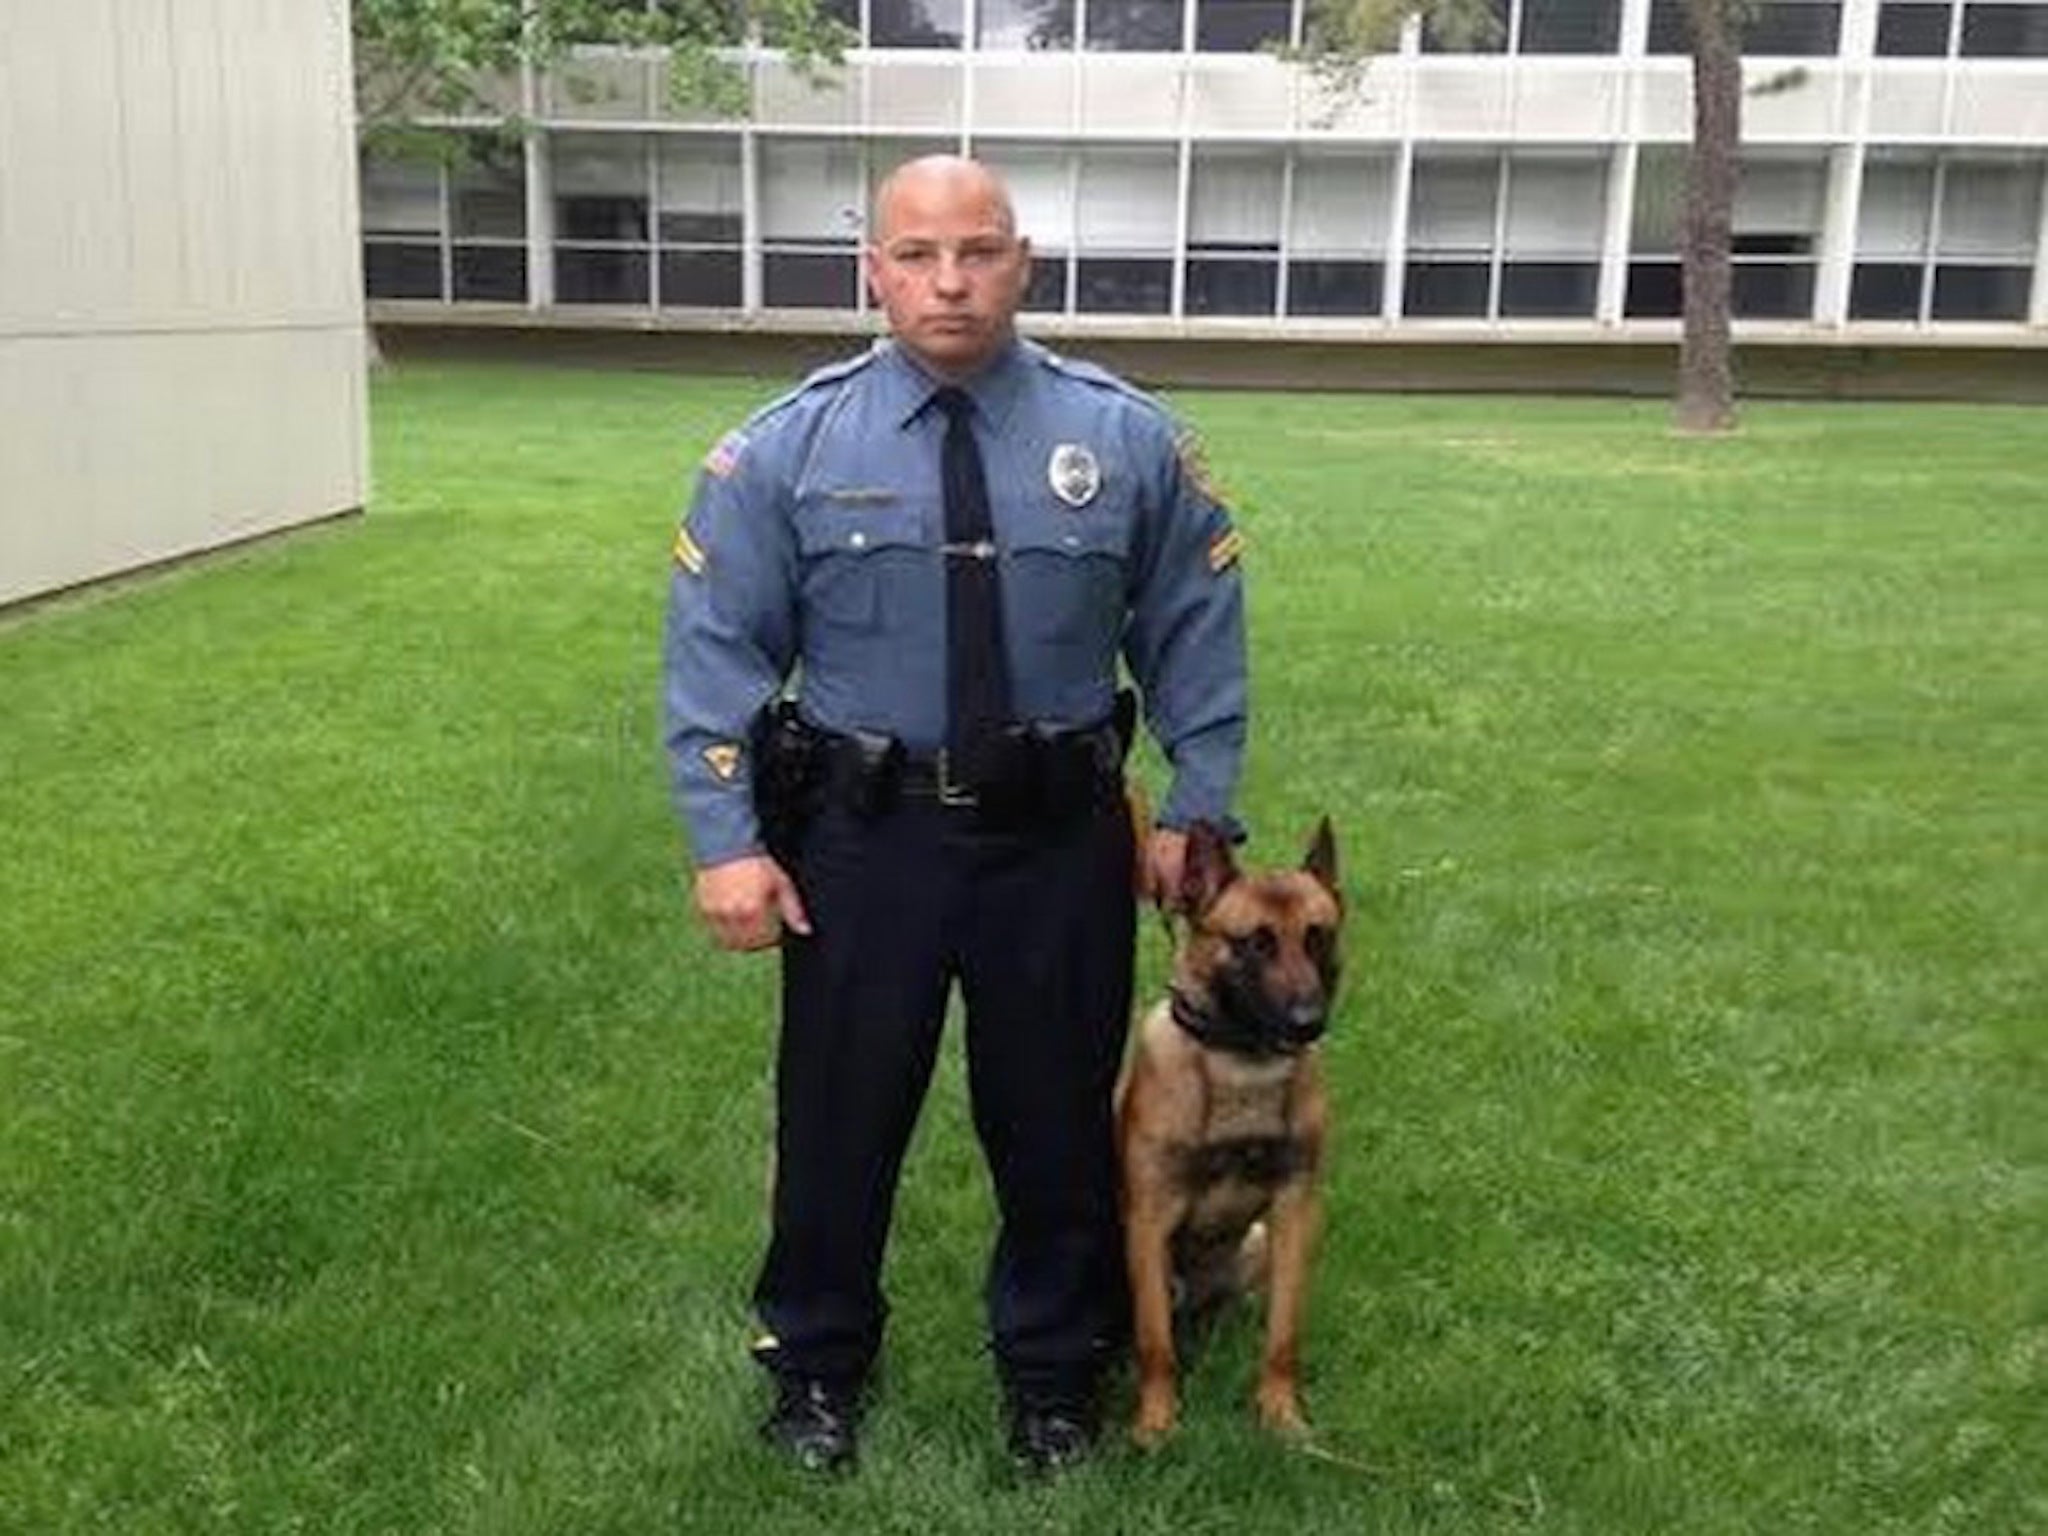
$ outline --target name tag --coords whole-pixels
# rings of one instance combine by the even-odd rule
[[[887,487],[839,487],[823,489],[821,494],[827,502],[844,506],[865,506],[892,502],[899,499],[899,494],[895,489]]]

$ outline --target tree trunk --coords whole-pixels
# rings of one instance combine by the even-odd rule
[[[1732,308],[1731,232],[1739,147],[1742,80],[1738,28],[1730,0],[1685,0],[1692,41],[1693,125],[1681,235],[1683,287],[1683,328],[1674,417],[1677,429],[1684,432],[1725,433],[1735,429],[1734,386],[1730,324]]]

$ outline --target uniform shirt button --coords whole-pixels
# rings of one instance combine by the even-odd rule
[[[865,548],[867,541],[867,535],[861,531],[855,531],[850,535],[849,542],[850,546],[856,549]]]
[[[1077,535],[1069,534],[1064,536],[1063,541],[1064,545],[1069,548],[1079,548],[1080,541]]]

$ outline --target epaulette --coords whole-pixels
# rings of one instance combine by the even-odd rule
[[[1112,391],[1170,418],[1171,414],[1159,400],[1110,371],[1092,362],[1067,357],[1041,345],[1034,345],[1033,349],[1040,364],[1070,378]]]
[[[728,432],[715,444],[702,461],[703,471],[718,479],[728,479],[733,475],[755,439],[773,431],[776,418],[802,400],[820,390],[852,376],[870,365],[878,353],[872,349],[815,369],[796,386],[751,413],[739,428]]]
[[[745,427],[750,428],[795,403],[814,391],[853,376],[871,365],[879,355],[879,349],[872,349],[838,360],[815,369],[793,388],[762,406],[749,417]]]

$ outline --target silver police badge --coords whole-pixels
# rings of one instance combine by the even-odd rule
[[[1048,461],[1048,480],[1053,493],[1065,504],[1074,508],[1083,507],[1095,498],[1101,487],[1101,470],[1097,460],[1088,446],[1063,442],[1054,448]]]

